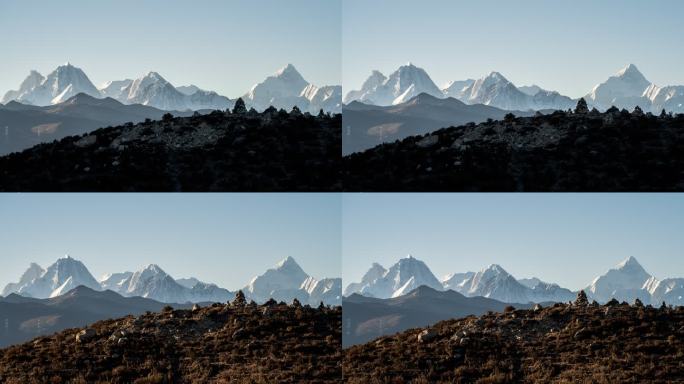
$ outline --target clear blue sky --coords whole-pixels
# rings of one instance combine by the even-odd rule
[[[104,273],[134,270],[154,262],[175,278],[192,276],[231,289],[242,288],[254,276],[263,272],[288,255],[294,257],[304,270],[315,277],[339,277],[341,273],[340,238],[340,194],[197,194],[0,194],[0,253],[2,264],[0,271],[0,286],[17,279],[33,260],[45,268],[66,253],[83,262],[97,279]]]
[[[343,85],[346,91],[358,88],[374,68],[387,74],[409,61],[427,70],[439,87],[448,81],[482,77],[493,70],[499,71],[517,85],[537,84],[573,97],[584,96],[595,85],[603,81],[629,63],[634,63],[649,80],[659,85],[684,85],[684,72],[680,69],[684,58],[684,22],[684,2],[677,0],[644,1],[636,0],[585,0],[563,1],[541,0],[489,0],[467,1],[439,0],[420,1],[406,0],[343,0]]]
[[[199,0],[195,1],[173,0],[1,0],[0,5],[0,94],[17,87],[33,68],[45,75],[67,61],[83,69],[97,87],[104,81],[138,77],[153,69],[176,86],[192,84],[232,97],[241,96],[252,86],[288,63],[292,63],[308,81],[318,85],[341,84],[341,0]]]
[[[344,285],[359,280],[375,260],[386,268],[409,253],[427,263],[438,279],[451,272],[477,271],[495,262],[517,278],[535,276],[571,289],[584,288],[595,277],[630,256],[634,256],[648,272],[659,278],[684,276],[684,194],[473,194],[455,193],[451,194],[345,194],[342,201],[343,207],[342,248]]]

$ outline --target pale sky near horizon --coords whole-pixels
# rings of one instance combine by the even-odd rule
[[[568,1],[530,0],[487,0],[471,1],[431,0],[418,2],[410,0],[343,0],[342,70],[344,93],[359,88],[372,70],[377,69],[387,75],[408,62],[425,69],[439,87],[450,81],[484,77],[491,71],[499,71],[517,86],[535,84],[571,97],[585,96],[595,86],[630,63],[635,64],[648,80],[658,85],[684,85],[684,73],[680,65],[684,60],[684,22],[684,2],[677,0],[646,1],[632,0],[582,0]]]
[[[0,46],[2,50],[0,69],[0,96],[11,89],[17,89],[33,68],[45,76],[58,66],[68,62],[82,69],[96,86],[110,80],[136,79],[153,70],[159,72],[166,80],[177,86],[193,84],[232,98],[244,95],[253,86],[289,63],[293,64],[307,81],[317,85],[337,85],[341,83],[341,0],[229,0],[203,0],[195,1],[171,0],[60,0],[1,0],[0,5]]]
[[[32,261],[45,268],[67,253],[84,263],[96,279],[107,273],[137,270],[151,263],[157,264],[174,278],[193,277],[233,290],[244,287],[252,277],[261,274],[287,256],[292,256],[306,273],[317,278],[341,276],[340,235],[341,196],[337,194],[277,193],[271,194],[247,193],[196,194],[192,193],[132,194],[125,193],[57,194],[0,194],[0,289],[10,282],[16,282]]]
[[[658,278],[684,277],[684,238],[681,234],[684,227],[684,194],[660,194],[654,193],[632,194],[566,194],[562,193],[488,194],[449,193],[445,194],[415,193],[396,194],[345,194],[342,199],[342,276],[345,287],[351,282],[358,282],[374,261],[387,268],[409,254],[423,261],[439,279],[450,273],[481,270],[491,264],[499,264],[516,278],[537,277],[573,290],[584,288],[595,278],[630,256],[634,256],[646,271]]]

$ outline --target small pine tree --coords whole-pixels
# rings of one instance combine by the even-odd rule
[[[172,121],[174,116],[170,113],[165,113],[162,117],[162,121],[167,122]]]
[[[634,109],[633,114],[636,115],[640,116],[643,115],[643,111],[637,104]]]
[[[295,105],[292,109],[291,114],[301,114],[301,110]]]
[[[586,102],[584,98],[580,98],[577,103],[575,110],[575,113],[578,114],[584,114],[588,113],[589,110]]]
[[[247,111],[245,103],[242,98],[238,98],[235,103],[233,110],[233,114],[245,114]]]
[[[504,120],[509,122],[514,120],[515,119],[515,115],[512,113],[508,113],[504,116]]]
[[[663,118],[667,117],[667,113],[664,108],[663,108],[661,112],[660,117]]]

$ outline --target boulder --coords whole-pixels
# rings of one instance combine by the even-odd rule
[[[86,328],[78,332],[75,337],[76,342],[81,343],[83,343],[93,339],[96,335],[96,331],[94,329],[90,328]]]

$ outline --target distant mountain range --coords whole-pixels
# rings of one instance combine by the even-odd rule
[[[215,92],[203,90],[194,85],[175,87],[156,72],[152,71],[134,80],[130,79],[109,81],[97,89],[82,70],[66,62],[45,77],[33,69],[17,90],[8,91],[2,99],[3,105],[13,100],[27,105],[44,106],[60,104],[81,93],[97,98],[112,98],[124,104],[139,104],[167,111],[178,110],[182,111],[195,110],[232,108],[236,100],[219,95]],[[243,96],[248,108],[252,107],[260,111],[272,106],[289,110],[296,106],[303,112],[317,113],[321,109],[327,112],[341,112],[341,86],[329,86],[319,87],[308,82],[299,73],[293,65],[289,64],[262,82],[256,85]],[[0,127],[7,125],[0,119]]]
[[[495,264],[476,272],[454,273],[440,281],[422,261],[409,256],[400,260],[387,270],[375,262],[359,283],[349,284],[345,290],[345,296],[356,294],[383,299],[400,297],[421,286],[425,286],[440,291],[451,289],[468,297],[485,297],[508,303],[568,302],[574,299],[578,293],[554,284],[544,282],[537,278],[517,280],[500,266]],[[597,277],[584,289],[589,298],[604,304],[612,298],[632,302],[638,298],[645,304],[659,305],[663,302],[670,305],[684,305],[684,278],[671,278],[660,280],[647,273],[634,257],[630,257],[605,274]]]
[[[509,111],[483,104],[469,105],[452,97],[440,98],[427,93],[421,93],[406,102],[397,105],[381,106],[364,104],[358,101],[353,101],[343,107],[343,132],[342,141],[343,155],[365,150],[386,142],[391,142],[411,136],[427,134],[439,128],[462,125],[470,122],[481,123],[488,119],[502,120]],[[525,111],[513,111],[516,116],[531,116],[535,112]]]
[[[410,63],[400,67],[387,77],[378,71],[373,71],[360,90],[349,91],[343,100],[345,104],[357,101],[367,104],[383,106],[403,104],[423,92],[438,98],[453,97],[467,104],[482,104],[506,110],[539,110],[556,109],[565,110],[575,107],[577,100],[542,88],[536,85],[517,87],[498,72],[492,72],[476,81],[472,79],[452,81],[440,90],[424,70]],[[603,83],[597,85],[584,97],[591,107],[595,107],[602,111],[614,106],[631,110],[638,104],[645,112],[660,113],[663,108],[668,112],[679,113],[684,112],[684,86],[657,86],[646,79],[639,71],[635,65],[630,64]]]
[[[82,262],[67,256],[59,259],[45,270],[33,262],[16,283],[10,283],[4,289],[1,295],[6,296],[14,293],[27,297],[41,299],[59,297],[77,287],[83,286],[95,290],[110,290],[126,297],[143,297],[166,303],[225,302],[234,298],[235,293],[213,284],[203,282],[195,278],[175,280],[154,263],[134,272],[127,272],[108,274],[99,280],[95,279]],[[337,278],[316,279],[305,273],[292,257],[288,257],[263,275],[255,277],[243,290],[248,299],[252,299],[260,303],[272,298],[288,302],[296,299],[305,304],[318,305],[321,301],[330,305],[339,305],[341,301],[341,279]]]
[[[343,347],[364,343],[381,336],[392,334],[411,328],[423,327],[434,324],[439,321],[473,315],[482,315],[489,311],[502,312],[510,304],[489,298],[481,297],[468,297],[452,290],[441,291],[422,285],[404,295],[387,299],[365,297],[355,293],[343,299]],[[514,304],[517,309],[530,308],[532,304]]]
[[[103,291],[95,290],[81,285],[60,296],[43,299],[31,298],[12,293],[5,297],[0,299],[0,348],[29,340],[37,336],[50,334],[68,328],[81,327],[99,320],[121,317],[129,315],[137,316],[148,311],[158,312],[167,304],[147,298],[139,297],[125,297],[110,290]],[[190,308],[193,304],[181,304],[173,303],[174,308]],[[35,266],[36,270],[40,267]]]
[[[26,105],[13,100],[4,105],[0,105],[0,156],[13,152],[17,152],[41,143],[49,142],[73,135],[80,135],[94,130],[101,127],[122,125],[128,122],[139,123],[146,119],[160,120],[167,111],[144,105],[136,104],[126,105],[110,97],[102,98],[97,98],[84,93],[80,93],[59,104],[44,106]],[[186,111],[170,111],[175,116],[190,116],[194,112]]]

